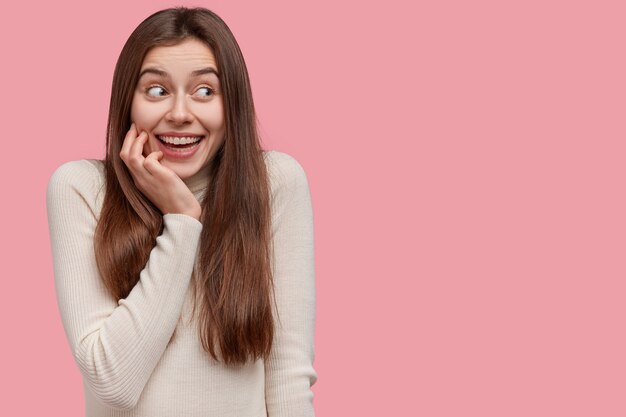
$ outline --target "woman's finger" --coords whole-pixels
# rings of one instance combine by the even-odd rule
[[[149,141],[149,137],[144,143],[144,145],[142,149],[142,154],[145,158],[146,157],[151,153]]]
[[[125,136],[120,152],[120,157],[124,160],[128,159],[130,153],[130,149],[137,136],[137,132],[135,124],[133,123],[128,131]]]
[[[154,175],[158,175],[162,167],[158,161],[159,158],[163,156],[161,151],[156,151],[150,153],[145,159],[144,163],[144,167],[150,174]]]
[[[146,143],[147,139],[147,133],[143,130],[132,143],[130,146],[129,155],[129,159],[136,159],[141,163],[137,165],[143,165],[144,158],[143,153],[144,144]]]
[[[136,179],[140,178],[144,181],[149,177],[151,177],[151,175],[144,166],[145,158],[143,155],[143,147],[147,137],[147,133],[142,131],[133,142],[130,146],[128,160],[127,164],[133,173],[133,175]]]

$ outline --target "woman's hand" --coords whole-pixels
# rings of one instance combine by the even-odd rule
[[[138,135],[134,122],[126,135],[120,153],[120,157],[128,168],[138,189],[155,204],[162,214],[175,213],[187,214],[199,220],[201,213],[200,203],[179,176],[172,170],[164,166],[159,162],[163,155],[161,151],[152,152],[144,158],[143,149],[148,136],[147,132],[143,131]]]

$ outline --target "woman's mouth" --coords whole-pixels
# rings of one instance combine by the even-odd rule
[[[164,145],[173,149],[181,149],[190,148],[199,143],[205,136],[184,137],[164,136],[160,135],[156,135],[157,139]]]
[[[160,149],[168,158],[177,159],[181,159],[188,158],[194,155],[205,138],[205,136],[183,137],[179,137],[156,135],[155,136],[158,140]]]

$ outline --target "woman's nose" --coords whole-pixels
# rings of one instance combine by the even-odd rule
[[[180,124],[192,120],[193,116],[188,107],[187,98],[185,94],[179,94],[175,96],[172,106],[166,116],[167,120],[173,123]]]

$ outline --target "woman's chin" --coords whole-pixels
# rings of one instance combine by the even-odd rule
[[[177,163],[164,160],[161,160],[162,165],[172,170],[177,176],[183,180],[185,180],[192,176],[194,173],[193,167],[189,166],[185,166],[183,167],[181,163]]]

